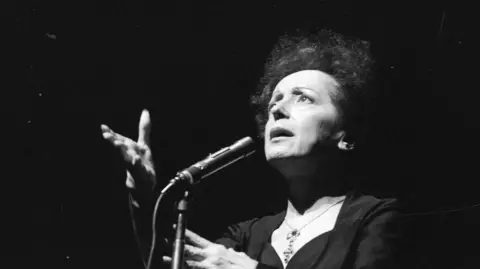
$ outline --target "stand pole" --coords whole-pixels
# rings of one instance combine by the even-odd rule
[[[184,254],[185,235],[186,223],[186,216],[188,209],[188,199],[189,191],[185,191],[183,197],[180,201],[177,206],[177,221],[174,241],[173,248],[172,258],[171,269],[182,269]]]

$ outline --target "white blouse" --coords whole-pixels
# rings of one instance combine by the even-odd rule
[[[291,227],[298,229],[302,228],[299,235],[293,244],[294,254],[304,245],[316,237],[333,229],[342,206],[345,198],[345,196],[338,197],[324,197],[320,199],[302,215],[298,214],[289,200],[288,203],[285,219]],[[288,248],[289,240],[286,239],[288,233],[293,230],[284,222],[273,233],[271,237],[272,246],[282,261],[284,268],[286,268],[286,264],[284,260],[284,256],[283,252]],[[326,212],[322,214],[326,210]]]

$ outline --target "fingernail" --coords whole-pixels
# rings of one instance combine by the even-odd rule
[[[132,165],[134,165],[138,162],[139,158],[138,156],[134,156],[132,159]]]
[[[131,189],[135,189],[135,184],[133,180],[133,178],[129,177],[127,177],[126,182],[126,184],[127,188]]]

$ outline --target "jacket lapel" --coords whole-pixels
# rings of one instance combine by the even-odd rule
[[[362,213],[358,209],[360,205],[357,205],[355,193],[350,193],[343,204],[336,221],[334,229],[318,236],[306,244],[293,256],[286,269],[303,268],[307,269],[322,268],[321,264],[329,264],[329,269],[342,268],[348,257],[358,230]]]
[[[258,261],[261,261],[268,265],[273,266],[277,268],[284,268],[280,260],[278,260],[278,256],[275,251],[270,244],[271,236],[274,230],[278,228],[281,224],[286,214],[286,211],[283,211],[275,215],[266,217],[253,225],[258,227],[252,227],[250,236],[248,240],[248,255]]]

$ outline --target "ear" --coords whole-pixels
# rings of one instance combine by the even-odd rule
[[[350,143],[346,141],[345,136],[346,138],[346,132],[344,131],[339,131],[333,135],[333,139],[337,142],[337,146],[340,150],[345,151],[350,151],[354,149],[354,143]]]

